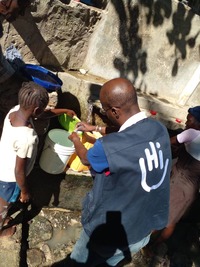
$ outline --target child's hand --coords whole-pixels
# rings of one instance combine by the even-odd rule
[[[24,193],[21,192],[19,200],[21,201],[19,202],[25,203],[29,202],[30,198],[31,198],[29,193],[28,192]]]
[[[69,116],[72,117],[76,116],[76,114],[73,110],[69,109],[68,110],[67,108],[65,113]]]

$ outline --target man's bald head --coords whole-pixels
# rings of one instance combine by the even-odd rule
[[[100,94],[100,100],[102,100],[103,104],[110,107],[119,107],[124,109],[128,108],[128,110],[132,106],[138,106],[137,101],[137,96],[136,91],[132,83],[128,80],[124,78],[116,78],[107,82],[102,86]]]
[[[100,93],[100,101],[105,112],[110,121],[111,121],[116,125],[120,126],[128,119],[132,116],[136,114],[141,111],[140,110],[137,101],[137,96],[136,91],[134,87],[130,81],[124,78],[115,78],[105,83],[102,87]]]

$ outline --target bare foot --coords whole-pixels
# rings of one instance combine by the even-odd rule
[[[0,230],[0,238],[3,237],[8,237],[14,235],[14,234],[16,231],[16,226],[12,226],[12,227],[5,229]]]

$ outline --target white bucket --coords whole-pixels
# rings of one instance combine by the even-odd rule
[[[67,137],[71,134],[66,131],[67,130],[61,129],[53,129],[48,132],[48,133],[46,137],[42,153],[40,159],[39,164],[41,168],[42,169],[46,172],[52,174],[58,174],[64,172],[64,171],[69,160],[71,156],[75,151],[75,149],[73,143]]]

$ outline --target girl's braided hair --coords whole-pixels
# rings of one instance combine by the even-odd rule
[[[45,109],[48,104],[49,100],[49,96],[47,90],[41,86],[31,81],[29,82],[25,82],[23,83],[18,95],[18,101],[20,106],[25,109],[29,109],[31,107],[39,107],[37,108]]]

